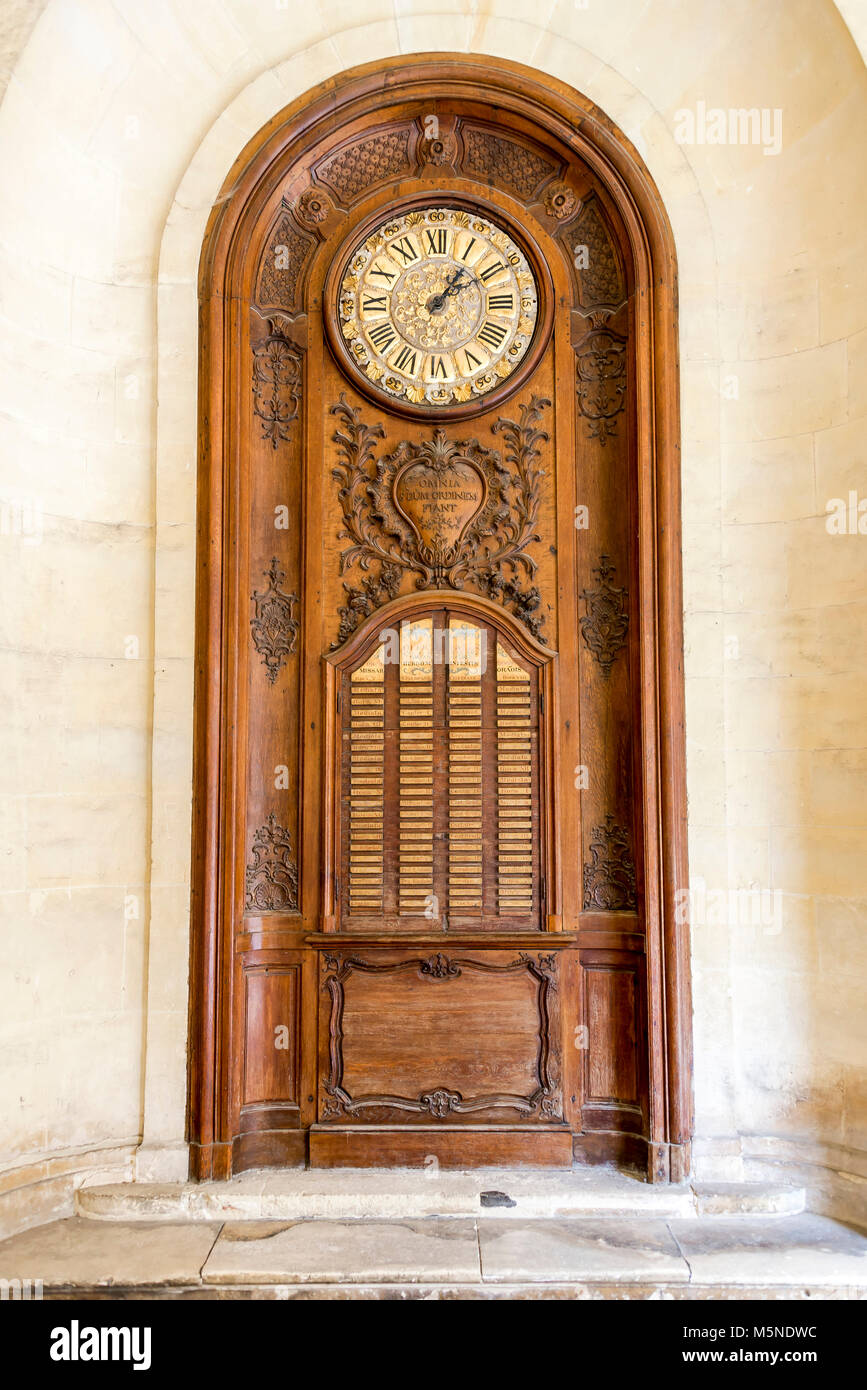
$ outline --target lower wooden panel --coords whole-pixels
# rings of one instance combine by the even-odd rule
[[[327,1127],[313,1126],[309,1138],[309,1159],[311,1167],[334,1167],[429,1166],[432,1158],[444,1169],[479,1166],[548,1167],[570,1168],[572,1164],[572,1134],[568,1129],[470,1130],[465,1127],[417,1128]]]
[[[254,1131],[238,1136],[232,1146],[232,1172],[236,1173],[260,1167],[305,1167],[307,1160],[307,1133],[302,1130]]]
[[[473,1126],[563,1121],[560,1063],[558,964],[556,951],[458,950],[418,956],[406,950],[322,953],[322,995],[329,1002],[321,1011],[319,1122],[406,1126],[410,1116],[419,1116],[417,1122],[439,1130],[444,1119]]]
[[[653,1181],[652,1158],[647,1139],[637,1134],[601,1130],[575,1135],[573,1139],[573,1156],[575,1164],[591,1166],[605,1164],[613,1164],[638,1171]]]

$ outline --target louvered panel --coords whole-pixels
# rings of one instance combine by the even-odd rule
[[[419,931],[427,921],[446,930],[539,930],[543,903],[539,856],[538,679],[534,670],[526,670],[499,642],[496,629],[441,612],[400,625],[399,655],[382,647],[345,681],[343,801],[348,810],[343,833],[344,914],[358,930]]]
[[[449,851],[448,874],[448,901],[450,913],[476,915],[482,912],[482,689],[480,680],[463,679],[463,670],[450,666],[448,682],[448,837]]]
[[[410,625],[401,632],[398,719],[399,723],[398,860],[398,910],[400,915],[437,917],[440,912],[434,899],[434,868],[433,864],[434,806],[433,781],[434,757],[434,707],[433,703],[432,620],[428,619]]]
[[[505,916],[531,914],[533,906],[533,794],[534,788],[533,693],[529,674],[510,659],[498,642],[496,689],[497,730],[497,888],[499,913]]]
[[[382,651],[381,647],[362,667],[352,673],[349,685],[349,841],[348,849],[349,909],[351,914],[378,914],[383,908],[383,845],[385,690]]]

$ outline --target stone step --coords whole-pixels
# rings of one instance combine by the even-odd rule
[[[565,1218],[578,1216],[667,1219],[713,1216],[794,1214],[805,1210],[804,1189],[754,1184],[651,1185],[608,1168],[586,1168],[567,1172],[483,1169],[428,1175],[422,1170],[289,1170],[249,1173],[226,1182],[167,1184],[137,1183],[87,1183],[76,1191],[75,1213],[92,1219],[132,1221],[357,1220],[423,1219],[429,1217],[484,1217],[492,1220]]]
[[[0,1279],[31,1287],[38,1281],[42,1295],[62,1297],[64,1290],[86,1296],[156,1296],[162,1292],[224,1290],[227,1297],[304,1297],[491,1297],[504,1288],[524,1297],[612,1297],[653,1298],[753,1296],[863,1298],[867,1292],[867,1235],[821,1216],[792,1215],[622,1220],[612,1216],[514,1220],[429,1217],[423,1220],[191,1221],[103,1221],[74,1217],[31,1229],[0,1244]]]

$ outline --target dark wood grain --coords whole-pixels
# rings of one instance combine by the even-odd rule
[[[194,1178],[225,1178],[246,1167],[304,1163],[549,1163],[612,1161],[642,1166],[650,1180],[678,1179],[689,1170],[692,1098],[688,929],[674,908],[686,880],[676,267],[671,233],[657,191],[633,147],[589,102],[564,84],[508,62],[431,54],[370,65],[328,81],[279,114],[240,155],[209,220],[200,270],[200,415],[188,1137]],[[499,792],[495,730],[502,714],[496,683],[481,681],[482,907],[446,912],[433,924],[401,909],[400,774],[393,758],[384,773],[383,910],[359,913],[348,900],[348,809],[353,771],[345,753],[350,672],[376,648],[383,625],[460,614],[504,646],[529,674],[532,693],[532,896],[520,914],[497,907],[508,876],[493,822]],[[496,391],[453,411],[407,409],[358,383],[342,366],[334,292],[358,239],[395,210],[435,205],[475,209],[518,241],[538,280],[539,314],[530,352]],[[398,506],[407,469],[435,488],[431,449],[456,460],[455,475],[486,504],[434,562],[432,535]],[[432,676],[434,877],[449,893],[448,675]],[[346,448],[334,434],[363,427],[364,473],[347,508]],[[476,963],[440,980],[391,966],[437,954]],[[539,981],[514,962],[556,954],[556,980],[540,1013]],[[340,1019],[323,981],[353,954],[371,968],[350,970]],[[384,738],[399,739],[401,705],[393,671],[384,681]],[[334,1076],[336,1027],[350,1105],[323,1119]],[[557,1111],[530,1102],[546,1047]],[[525,1098],[513,1111],[471,1108],[485,1094]],[[353,1097],[397,1095],[399,1104],[352,1110]],[[430,113],[441,122],[437,141],[423,125]]]

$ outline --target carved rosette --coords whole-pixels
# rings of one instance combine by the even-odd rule
[[[522,951],[516,960],[503,964],[463,958],[453,959],[441,953],[428,959],[412,958],[390,963],[380,963],[357,957],[322,954],[326,972],[322,987],[331,997],[329,1036],[330,1073],[321,1079],[325,1098],[320,1110],[322,1121],[365,1115],[367,1111],[426,1114],[442,1120],[450,1115],[495,1110],[516,1111],[521,1118],[538,1117],[556,1122],[563,1120],[559,1065],[554,1042],[550,997],[557,987],[557,953],[537,955]],[[538,1048],[536,1060],[537,1087],[527,1096],[499,1093],[468,1096],[443,1084],[414,1097],[380,1093],[352,1096],[344,1086],[343,1021],[346,982],[354,971],[375,975],[413,972],[423,979],[445,983],[461,976],[464,971],[497,974],[526,972],[538,983],[537,1002],[539,1017]]]
[[[334,647],[340,645],[369,613],[397,594],[404,574],[415,574],[418,589],[460,589],[473,582],[483,594],[509,607],[540,641],[539,588],[526,582],[536,574],[536,562],[526,551],[539,538],[536,529],[544,470],[537,463],[548,434],[537,426],[550,401],[535,396],[519,408],[519,419],[498,418],[491,430],[506,440],[503,454],[475,440],[452,441],[439,429],[428,442],[402,441],[393,451],[377,456],[377,446],[384,436],[382,425],[366,425],[359,408],[350,407],[342,394],[332,411],[342,425],[333,436],[340,454],[332,475],[338,483],[344,523],[340,536],[352,541],[341,557],[341,571],[357,561],[363,571],[376,564],[376,576],[365,579],[359,589],[344,584],[349,602],[340,608],[340,632]]]
[[[253,370],[252,377],[254,412],[261,422],[262,437],[269,440],[274,449],[290,439],[290,425],[297,418],[302,390],[301,355],[280,333],[273,330],[279,326],[276,319],[269,319],[269,327],[272,331],[267,340],[253,349]]]
[[[287,594],[280,587],[287,576],[280,567],[277,557],[273,557],[269,570],[264,573],[269,585],[262,590],[253,592],[251,599],[255,606],[255,611],[251,621],[251,630],[254,646],[260,654],[267,669],[268,682],[273,685],[287,657],[295,652],[299,627],[299,623],[295,615],[295,605],[300,601],[295,593]]]
[[[309,188],[302,193],[294,205],[295,215],[299,221],[307,226],[315,227],[327,219],[334,210],[332,201],[325,192],[315,188]]]
[[[621,649],[625,646],[629,622],[629,616],[626,604],[628,593],[626,589],[614,586],[611,582],[616,569],[604,552],[600,557],[600,565],[592,570],[599,580],[596,588],[582,590],[580,596],[587,604],[587,614],[581,618],[580,626],[586,645],[596,658],[606,676],[610,673],[614,660]]]
[[[457,143],[453,135],[444,133],[435,137],[424,137],[419,144],[419,153],[423,162],[437,167],[454,164],[457,153]]]
[[[297,912],[298,875],[289,831],[280,825],[272,812],[264,824],[255,833],[252,845],[252,862],[246,866],[246,890],[245,907],[247,912]]]
[[[614,823],[613,815],[608,814],[603,825],[592,828],[590,844],[591,862],[583,865],[584,910],[619,911],[636,909],[637,901],[636,874],[630,849],[628,831]]]
[[[547,214],[555,218],[559,221],[564,221],[574,213],[578,202],[575,192],[564,182],[558,180],[546,189],[544,201]]]
[[[589,438],[598,438],[602,444],[617,433],[616,418],[624,408],[626,389],[626,339],[606,328],[599,327],[593,329],[576,349],[576,385],[578,406],[581,414],[589,421]]]

